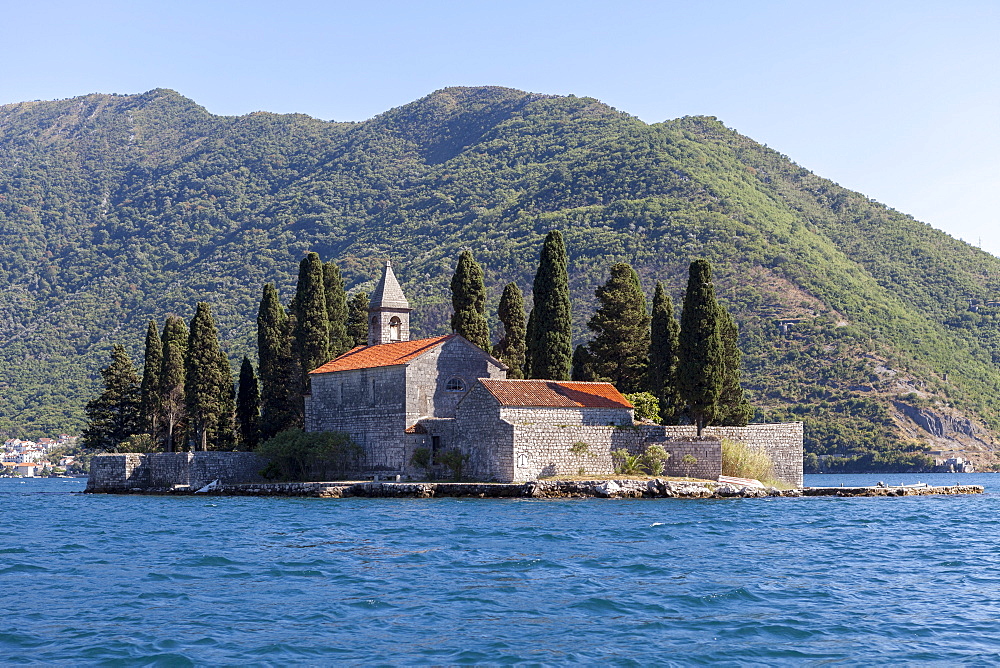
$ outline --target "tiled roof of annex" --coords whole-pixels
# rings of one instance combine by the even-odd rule
[[[358,346],[314,370],[309,374],[318,374],[361,369],[392,366],[404,364],[420,356],[456,335],[452,334],[423,339],[368,346]]]
[[[586,408],[611,408],[630,409],[634,406],[609,382],[587,382],[540,380],[508,380],[481,378],[480,381],[502,406],[513,407]]]

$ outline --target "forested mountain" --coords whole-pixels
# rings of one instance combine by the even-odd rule
[[[986,452],[1000,423],[1000,307],[1000,260],[818,176],[709,117],[691,117],[650,125],[589,98],[547,96],[494,87],[445,89],[361,123],[324,122],[302,115],[215,116],[173,91],[159,89],[135,96],[105,95],[0,106],[0,433],[17,434],[80,430],[83,405],[96,388],[97,368],[106,363],[112,343],[125,343],[138,358],[147,320],[175,312],[190,319],[195,301],[210,301],[230,355],[253,354],[254,320],[262,282],[275,280],[287,300],[299,259],[310,249],[338,262],[351,290],[370,290],[382,259],[391,257],[414,307],[415,336],[444,332],[450,315],[449,282],[461,249],[471,248],[484,270],[494,312],[504,284],[513,280],[528,290],[544,234],[561,228],[569,251],[577,337],[584,341],[595,288],[606,280],[611,263],[633,264],[649,294],[656,280],[665,280],[679,304],[690,260],[704,256],[714,264],[719,297],[738,318],[748,368],[746,382],[763,419],[805,419],[810,449],[819,454],[905,451],[935,443],[932,433]]]

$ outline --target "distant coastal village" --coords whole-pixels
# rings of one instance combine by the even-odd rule
[[[70,453],[76,450],[78,437],[60,433],[56,438],[43,437],[36,441],[11,438],[4,442],[0,451],[0,477],[47,477],[55,475],[82,475],[86,473],[85,458]]]

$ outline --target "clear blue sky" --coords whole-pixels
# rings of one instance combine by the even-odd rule
[[[93,92],[139,93],[156,87],[172,88],[218,114],[243,114],[258,110],[305,113],[322,119],[361,120],[450,85],[503,85],[536,92],[592,96],[651,123],[691,114],[715,115],[731,127],[786,154],[802,166],[1000,255],[1000,216],[994,203],[1000,192],[1000,6],[998,0],[736,1],[505,1],[501,2],[276,0],[36,0],[5,5],[0,53],[0,103],[70,97]]]

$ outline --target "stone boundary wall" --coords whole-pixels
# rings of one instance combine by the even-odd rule
[[[720,440],[695,441],[696,430],[694,426],[641,425],[616,427],[574,424],[549,424],[527,419],[529,413],[525,411],[519,423],[513,424],[514,478],[502,482],[522,482],[536,478],[563,475],[603,475],[615,474],[612,450],[625,449],[632,455],[640,454],[651,444],[661,445],[671,456],[665,465],[664,475],[717,480],[722,470]],[[749,425],[745,427],[713,427],[704,429],[704,435],[742,442],[751,448],[764,450],[774,463],[776,479],[799,488],[803,485],[802,468],[803,431],[801,423]],[[684,463],[684,455],[690,455],[697,461]]]
[[[615,458],[612,451],[623,449],[632,455],[640,455],[653,443],[663,446],[670,456],[666,462],[662,475],[717,480],[721,472],[721,450],[719,440],[693,441],[685,439],[664,439],[660,431],[645,426],[627,427],[595,426],[567,424],[536,424],[514,426],[514,453],[515,465],[513,482],[522,482],[537,478],[563,475],[580,476],[592,475],[609,476],[615,474]],[[684,462],[685,455],[689,455],[695,459]]]
[[[267,460],[251,452],[210,452],[100,454],[92,458],[86,491],[96,493],[111,492],[167,490],[179,485],[197,489],[215,480],[219,480],[221,484],[253,483],[266,481],[258,474],[267,464]]]
[[[803,486],[803,424],[799,422],[791,423],[753,424],[743,427],[707,427],[703,430],[704,435],[726,438],[743,443],[751,448],[762,450],[769,456],[774,465],[774,474],[777,479],[798,488]],[[683,426],[663,426],[643,425],[644,429],[661,431],[664,439],[681,439],[690,438],[696,435],[696,427],[687,425]]]

